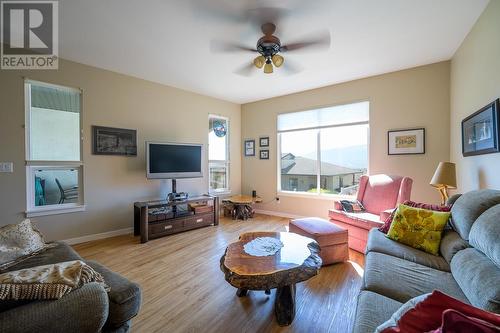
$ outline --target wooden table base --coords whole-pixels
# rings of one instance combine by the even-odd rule
[[[246,220],[249,218],[253,218],[254,214],[254,210],[250,204],[234,204],[233,214],[232,219],[233,217],[233,220],[239,219]]]
[[[295,284],[290,285],[279,288],[276,289],[275,302],[275,313],[277,321],[280,326],[287,326],[291,324],[294,319],[295,315],[295,308],[296,288]],[[244,297],[248,295],[248,290],[246,289],[238,288],[236,294],[239,297]],[[265,290],[265,294],[269,295],[271,290]]]
[[[305,281],[317,275],[321,266],[322,262],[319,256],[320,248],[318,243],[312,239],[288,232],[250,232],[240,235],[239,241],[229,244],[224,255],[220,258],[220,266],[226,280],[237,289],[236,296],[241,297],[247,296],[249,290],[260,290],[269,295],[271,289],[276,289],[275,296],[275,315],[279,326],[286,326],[291,324],[295,316],[296,283]],[[258,256],[249,255],[245,250],[245,245],[253,240],[261,238],[261,241],[272,243],[265,238],[269,237],[279,240],[283,245],[274,255]]]
[[[277,321],[280,326],[287,326],[291,324],[295,316],[295,308],[296,288],[295,283],[281,288],[277,288],[276,292],[275,305],[275,312]]]

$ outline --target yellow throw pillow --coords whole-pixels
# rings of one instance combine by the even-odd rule
[[[450,216],[450,212],[439,212],[425,209],[415,208],[400,204],[396,212],[392,223],[387,235],[387,237],[395,241],[399,242],[438,256],[439,247],[443,230]]]

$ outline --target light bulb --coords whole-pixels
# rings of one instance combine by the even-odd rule
[[[273,66],[271,62],[266,62],[266,64],[264,66],[264,73],[269,74],[273,73]]]
[[[284,60],[284,58],[280,55],[276,54],[272,56],[272,60],[273,64],[277,67],[279,67],[283,64]]]
[[[255,58],[253,62],[256,67],[260,69],[261,68],[263,67],[265,63],[265,59],[264,56],[259,56]]]

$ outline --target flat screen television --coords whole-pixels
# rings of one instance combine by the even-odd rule
[[[203,177],[202,168],[203,144],[170,143],[150,142],[146,142],[147,178],[154,179],[166,179],[189,178],[194,178]]]

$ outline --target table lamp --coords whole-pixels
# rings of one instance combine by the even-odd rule
[[[448,188],[456,188],[456,175],[455,164],[450,162],[440,162],[429,184],[437,188],[440,193],[441,197],[441,205],[445,205],[448,198]]]

